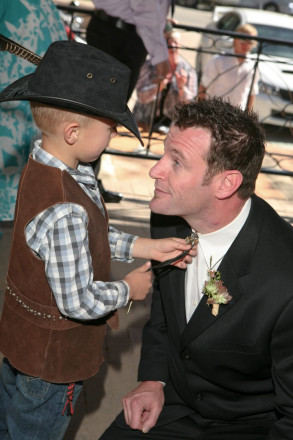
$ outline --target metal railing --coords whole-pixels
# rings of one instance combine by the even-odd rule
[[[122,151],[111,148],[107,148],[104,153],[118,156],[131,157],[156,160],[160,159],[161,155],[152,153],[151,150],[151,144],[154,139],[156,141],[160,139],[154,135],[154,118],[157,109],[155,104],[154,106],[152,120],[148,135],[143,137],[147,144],[144,150],[131,152]],[[57,5],[58,9],[65,12],[72,17],[66,22],[70,29],[70,35],[75,34],[85,38],[86,28],[80,25],[76,26],[76,19],[82,15],[91,17],[95,10],[72,5]],[[222,37],[238,38],[251,40],[251,35],[244,34],[225,30],[216,30],[181,24],[174,24],[174,28],[183,31],[215,35]],[[281,45],[293,47],[293,42],[280,39],[267,38],[258,36],[253,36],[253,40],[257,41],[258,45],[256,57],[254,60],[254,73],[251,84],[251,91],[256,71],[261,60],[262,62],[262,56],[264,45],[269,44]],[[195,53],[207,53],[211,55],[218,54],[230,56],[237,56],[228,51],[213,50],[212,47],[205,49],[180,45],[181,50],[193,51]],[[285,169],[274,169],[266,167],[262,167],[261,172],[268,174],[273,174],[293,177],[293,172]],[[292,155],[281,154],[277,152],[273,153],[271,151],[268,155],[273,158],[276,156],[286,157],[293,159]],[[266,59],[266,62],[277,63],[283,62],[279,60]],[[133,134],[123,133],[118,133],[122,136],[133,137]],[[276,166],[279,166],[279,160],[275,159]],[[288,62],[283,61],[284,64],[293,64]],[[290,101],[293,103],[292,96]]]

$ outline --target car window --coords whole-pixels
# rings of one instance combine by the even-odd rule
[[[258,25],[253,25],[257,28],[258,36],[263,37],[275,39],[280,39],[286,41],[293,42],[293,30],[291,29],[279,27],[262,25],[256,24]],[[262,53],[269,56],[281,57],[285,57],[293,59],[293,47],[283,45],[263,43]],[[252,51],[256,52],[256,48]]]
[[[218,21],[217,28],[221,30],[227,30],[234,31],[236,28],[240,23],[240,18],[237,14],[233,13],[230,13],[226,14]]]

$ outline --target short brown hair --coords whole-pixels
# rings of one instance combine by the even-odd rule
[[[173,114],[173,124],[182,129],[192,127],[196,128],[200,127],[208,131],[211,135],[210,147],[205,159],[208,166],[207,172],[204,178],[203,184],[208,184],[215,175],[226,170],[236,170],[240,171],[243,177],[243,181],[237,192],[239,197],[245,200],[251,196],[255,189],[256,180],[260,170],[265,152],[265,133],[263,128],[260,124],[257,115],[252,111],[243,110],[238,106],[234,106],[221,98],[213,97],[214,98],[193,101],[186,103],[179,103],[175,106]]]

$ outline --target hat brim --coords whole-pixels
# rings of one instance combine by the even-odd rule
[[[29,80],[34,74],[32,73],[17,80],[3,90],[0,94],[0,102],[11,101],[23,101],[23,100],[39,102],[66,110],[67,109],[71,111],[88,115],[106,118],[113,120],[126,128],[140,141],[141,145],[144,145],[138,127],[128,106],[126,106],[125,111],[121,113],[113,112],[96,107],[90,106],[86,104],[66,99],[51,96],[39,95],[29,90]]]

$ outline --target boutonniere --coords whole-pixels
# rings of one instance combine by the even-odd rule
[[[220,304],[226,304],[233,298],[229,294],[227,288],[223,285],[223,281],[221,279],[221,275],[219,271],[214,271],[212,267],[210,261],[210,267],[208,270],[208,280],[204,283],[203,293],[207,295],[208,297],[207,301],[207,305],[212,305],[212,314],[217,317],[218,313]]]

